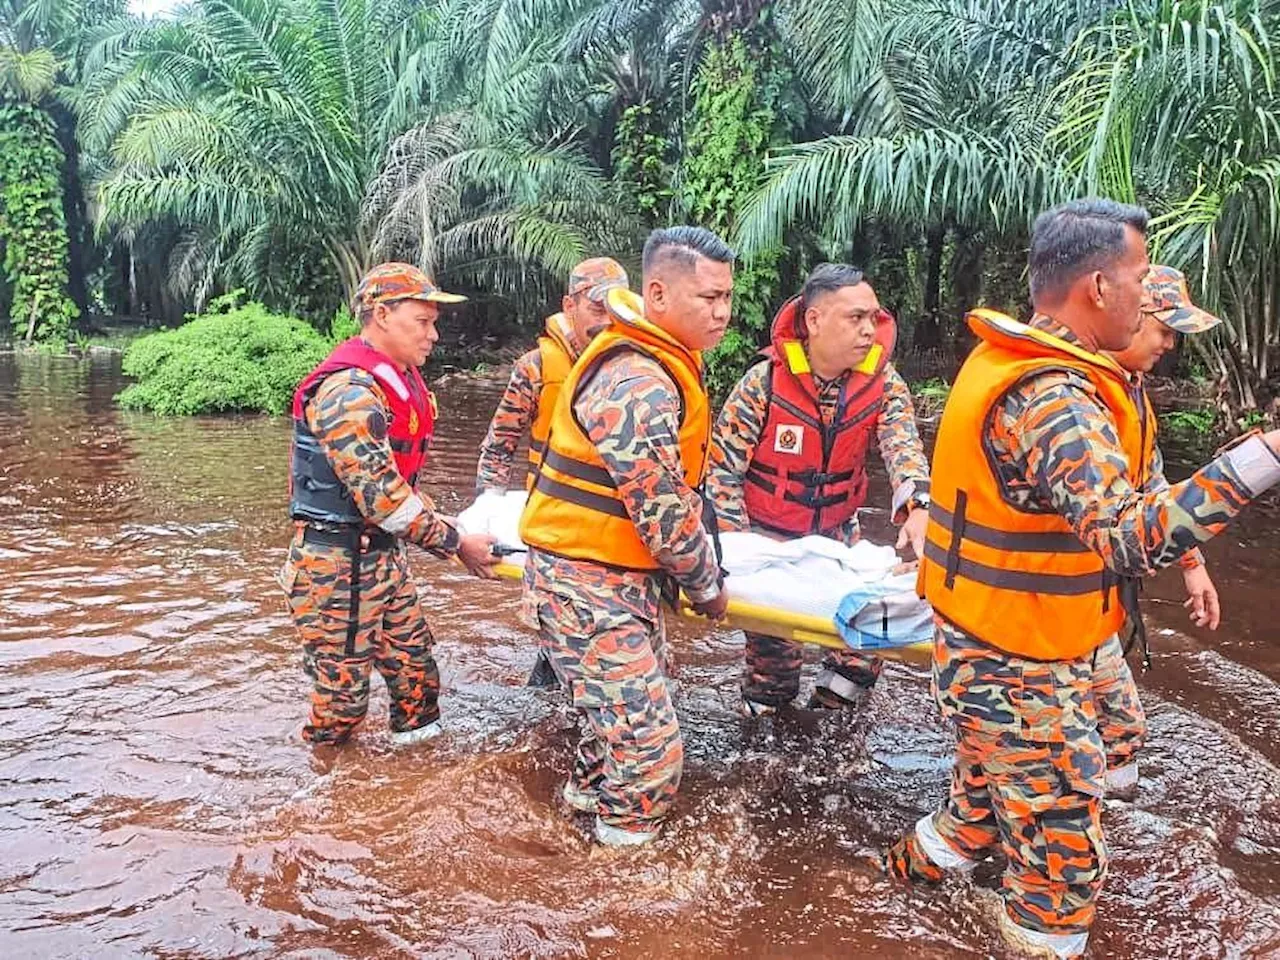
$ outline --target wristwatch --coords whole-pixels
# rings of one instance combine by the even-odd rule
[[[916,492],[911,495],[907,502],[908,512],[915,509],[923,509],[927,511],[931,504],[931,495],[927,492]]]

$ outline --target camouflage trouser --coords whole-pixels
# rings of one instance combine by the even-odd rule
[[[741,692],[745,699],[771,706],[781,706],[792,701],[798,695],[803,661],[803,645],[794,642],[747,632],[745,648],[745,667]],[[876,682],[882,668],[882,661],[877,657],[856,651],[832,651],[824,657],[813,706],[838,707],[859,705]]]
[[[653,831],[672,806],[682,774],[683,746],[678,723],[655,648],[662,638],[661,626],[624,610],[595,607],[560,596],[545,594],[537,602],[540,641],[560,681],[587,722],[578,748],[572,776],[576,788],[597,795],[599,816],[605,824],[636,832]]]
[[[345,547],[303,543],[300,532],[294,539],[281,576],[291,615],[302,641],[304,669],[314,682],[310,717],[301,734],[312,743],[345,741],[367,713],[372,669],[382,674],[390,697],[390,727],[395,732],[414,730],[438,719],[439,674],[430,650],[434,639],[421,609],[403,545],[366,551],[361,562],[359,606],[355,633],[349,638],[352,560]]]
[[[1086,932],[1094,919],[1095,901],[1106,871],[1107,855],[1100,821],[1104,758],[1097,742],[1047,743],[1023,740],[1012,734],[985,734],[960,727],[948,802],[941,811],[921,821],[916,829],[888,852],[888,869],[901,877],[934,881],[942,879],[942,867],[965,870],[990,855],[999,843],[1007,860],[1003,881],[1006,909],[1018,926],[1045,933],[1057,934]]]
[[[1132,673],[1125,659],[1120,638],[1113,636],[1098,648],[1093,658],[1093,693],[1098,715],[1098,725],[1106,754],[1106,783],[1108,792],[1124,792],[1136,788],[1138,770],[1136,756],[1145,741],[1146,720]]]

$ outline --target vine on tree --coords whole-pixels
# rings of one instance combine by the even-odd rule
[[[68,239],[59,177],[64,163],[50,118],[36,107],[26,104],[0,103],[0,244],[4,250],[3,269],[13,296],[8,312],[15,336],[49,342],[67,341],[80,310],[68,294]]]
[[[739,211],[763,179],[765,155],[774,138],[779,98],[786,79],[781,70],[771,65],[769,58],[755,54],[741,34],[708,49],[693,85],[695,101],[688,129],[684,165],[683,198],[691,220],[727,237],[731,234]],[[735,268],[733,324],[720,345],[708,355],[708,384],[714,395],[723,396],[767,340],[771,306],[779,300],[779,250],[769,250]]]

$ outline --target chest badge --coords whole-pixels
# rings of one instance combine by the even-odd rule
[[[408,427],[410,435],[416,435],[419,430],[419,418],[416,410],[410,409]]]
[[[778,427],[775,434],[774,452],[786,454],[797,455],[802,453],[804,441],[804,427],[800,425],[783,424]]]

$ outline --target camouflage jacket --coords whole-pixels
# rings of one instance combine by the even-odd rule
[[[476,488],[478,493],[487,489],[504,490],[509,487],[512,468],[519,445],[538,416],[538,406],[543,384],[540,351],[535,347],[518,358],[514,365],[506,388],[499,402],[481,447],[477,469]]]

